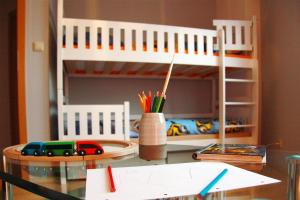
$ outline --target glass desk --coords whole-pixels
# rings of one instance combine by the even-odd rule
[[[73,197],[81,199],[85,199],[86,170],[94,168],[106,168],[109,164],[113,167],[137,166],[163,164],[191,162],[199,162],[192,159],[192,153],[200,147],[181,145],[167,145],[167,158],[162,160],[152,161],[148,161],[140,159],[136,151],[133,151],[127,155],[118,156],[113,158],[104,158],[100,160],[63,161],[21,161],[15,158],[11,158],[5,157],[5,169],[7,173],[21,179],[49,189],[59,193],[65,194],[71,198]],[[261,174],[281,180],[282,182],[274,184],[247,188],[215,193],[209,193],[205,199],[273,199],[277,200],[287,199],[287,174],[280,173],[267,164],[267,165],[252,169]],[[35,194],[35,188],[32,187],[28,192],[10,184],[7,184],[7,190],[6,197],[9,199],[44,199],[44,198]],[[122,148],[117,145],[112,146],[103,144],[103,147],[106,152],[111,151],[111,148],[115,149]],[[173,199],[197,199],[196,196],[180,197]],[[251,165],[247,166],[245,165],[246,168],[252,167]]]

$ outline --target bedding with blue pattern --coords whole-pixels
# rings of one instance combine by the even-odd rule
[[[166,125],[167,135],[170,136],[188,135],[207,134],[215,134],[219,132],[219,121],[214,119],[204,118],[202,119],[166,119]],[[131,138],[138,138],[139,126],[139,120],[137,120],[132,123],[132,126],[129,134]],[[242,122],[237,120],[230,120],[226,121],[227,126],[228,125],[237,125],[242,124]],[[226,132],[238,132],[242,131],[242,128],[235,127],[237,128],[228,128],[227,127]]]

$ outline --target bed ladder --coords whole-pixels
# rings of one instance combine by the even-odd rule
[[[226,139],[225,130],[229,128],[251,128],[251,136],[247,139],[243,138],[243,141],[237,140],[233,142],[239,143],[258,144],[258,130],[259,104],[258,89],[259,85],[258,72],[257,49],[256,28],[256,19],[254,16],[252,20],[248,28],[246,25],[245,29],[249,28],[249,31],[252,27],[252,44],[248,47],[252,52],[252,62],[251,66],[243,66],[237,67],[241,69],[244,68],[251,70],[251,78],[242,78],[238,79],[234,78],[228,78],[226,75],[226,70],[229,67],[226,64],[225,50],[235,48],[228,42],[232,42],[232,35],[231,31],[233,26],[241,27],[245,26],[244,21],[236,21],[231,20],[232,23],[225,23],[226,20],[214,20],[214,25],[217,26],[219,43],[219,124],[220,122],[219,132],[222,145],[226,143],[232,143]],[[226,101],[226,86],[228,83],[237,84],[249,84],[251,88],[251,101]],[[251,122],[247,124],[226,125],[227,109],[233,106],[238,107],[251,107],[251,115],[250,117]],[[250,42],[251,35],[249,35],[249,38],[243,40],[248,40]],[[225,33],[226,35],[226,43],[225,40]],[[243,24],[238,24],[240,22]],[[232,26],[227,26],[229,24]]]

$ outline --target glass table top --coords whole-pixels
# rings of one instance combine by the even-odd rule
[[[14,159],[6,157],[5,168],[7,173],[22,179],[50,189],[60,193],[66,194],[71,197],[85,199],[85,195],[86,173],[87,169],[106,168],[109,164],[112,168],[121,167],[168,164],[192,162],[200,162],[193,159],[191,154],[200,148],[196,146],[176,145],[167,144],[167,159],[147,161],[139,158],[137,151],[133,151],[127,155],[123,155],[118,157],[98,159],[96,160],[64,161],[37,161],[33,161]],[[287,175],[278,171],[268,164],[247,164],[238,166],[282,181],[279,183],[227,191],[216,193],[209,193],[205,199],[277,199],[279,200],[287,198]],[[15,186],[9,185],[8,188],[8,196],[12,199],[20,199],[24,200],[28,197],[28,199],[45,199],[33,194],[31,196],[24,191],[17,190]],[[105,152],[116,151],[122,146],[115,145],[104,145],[103,146]],[[194,197],[185,197],[182,199],[194,199]],[[27,194],[26,198],[23,194]]]

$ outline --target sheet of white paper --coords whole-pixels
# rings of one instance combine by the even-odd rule
[[[147,199],[164,198],[197,194],[220,173],[223,169],[227,168],[228,172],[224,176],[209,192],[223,191],[228,190],[248,187],[267,184],[276,183],[281,181],[242,169],[225,163],[213,162],[194,162],[192,163],[173,164],[131,167],[114,168],[112,169],[116,190],[116,192],[109,192],[109,181],[106,169],[92,169],[87,171],[86,192],[86,200],[113,199]]]

